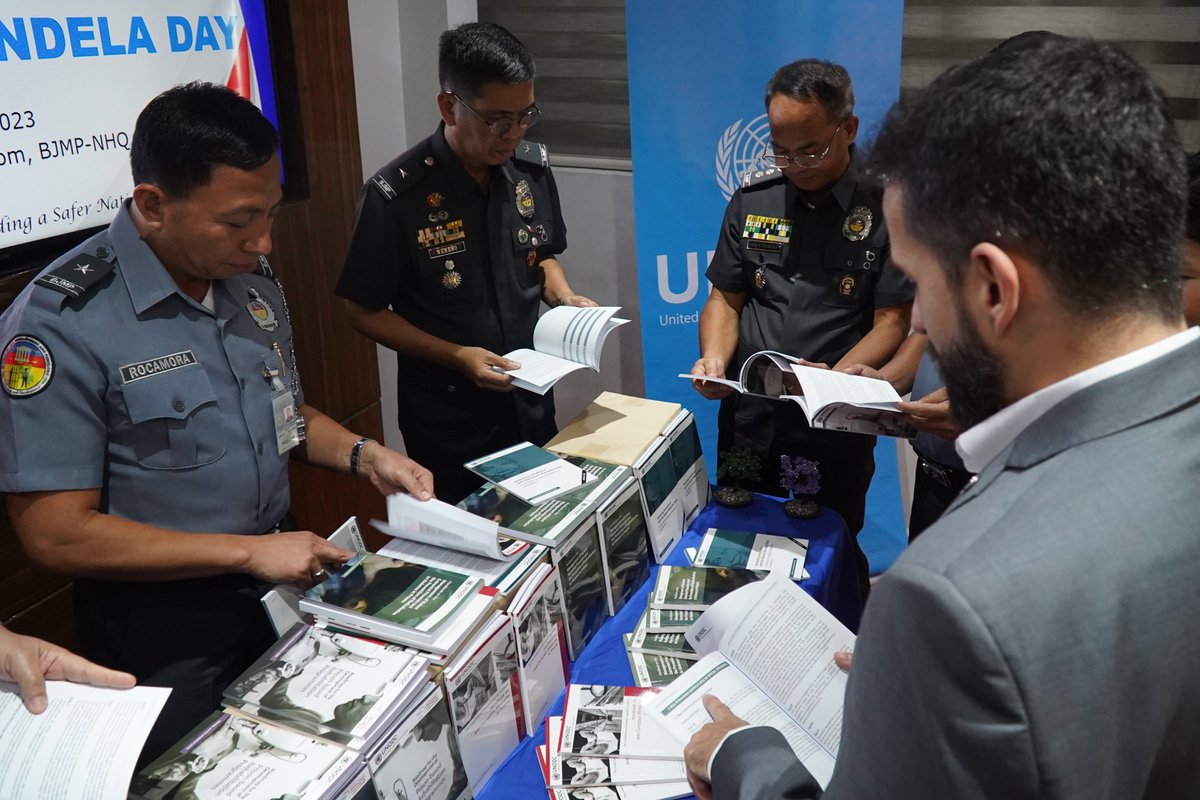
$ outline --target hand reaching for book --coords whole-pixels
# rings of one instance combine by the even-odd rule
[[[336,568],[355,555],[352,551],[342,549],[309,531],[289,531],[245,538],[251,552],[246,571],[263,581],[274,583],[290,583],[307,590],[323,579],[327,568]]]
[[[702,701],[712,720],[695,733],[684,749],[684,755],[688,781],[699,800],[712,800],[711,778],[709,772],[709,766],[713,755],[729,733],[749,725],[746,721],[734,715],[732,711],[716,697],[712,694],[703,696]]]
[[[41,714],[47,707],[45,680],[63,680],[106,687],[123,688],[133,687],[136,681],[133,675],[101,667],[63,648],[36,638],[13,633],[0,625],[0,680],[16,682],[26,708],[33,714]]]

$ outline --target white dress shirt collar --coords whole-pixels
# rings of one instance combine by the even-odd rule
[[[1200,328],[1189,329],[1080,372],[1026,396],[961,434],[957,439],[956,447],[968,472],[978,473],[995,458],[1027,427],[1052,407],[1074,394],[1092,385],[1149,363],[1200,338]]]

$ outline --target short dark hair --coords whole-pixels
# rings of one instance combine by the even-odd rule
[[[1200,243],[1200,151],[1187,156],[1188,190],[1188,200],[1185,229],[1187,238]]]
[[[969,63],[951,69],[888,113],[868,160],[869,171],[886,184],[902,187],[905,222],[915,237],[935,253],[954,286],[975,244],[990,241],[1037,262],[1068,312],[1112,316],[1131,310],[1156,313],[1172,320],[1180,315],[1179,270],[1186,189],[1183,153],[1162,92],[1135,61],[1115,45],[1051,35],[1024,36]]]
[[[130,150],[131,170],[134,184],[150,183],[159,187],[170,196],[185,197],[210,181],[214,166],[223,165],[243,170],[255,169],[268,162],[278,149],[278,136],[273,126],[256,106],[226,87],[206,82],[193,82],[168,89],[150,101],[138,116]]]
[[[522,43],[506,29],[496,24],[475,22],[463,24],[442,33],[439,42],[439,79],[441,88],[468,98],[478,97],[485,83],[495,82],[509,85],[534,81],[535,67],[532,56]]]
[[[831,121],[839,121],[854,113],[854,98],[852,82],[848,71],[843,67],[828,61],[816,59],[802,59],[782,66],[775,72],[766,85],[764,92],[764,102],[768,110],[773,96],[781,94],[796,100],[817,102],[823,107]]]

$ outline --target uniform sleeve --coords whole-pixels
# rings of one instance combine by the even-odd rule
[[[880,276],[875,288],[874,308],[882,308],[911,303],[915,294],[915,285],[907,276],[894,266],[890,258],[890,247],[885,252]]]
[[[741,209],[741,190],[734,194],[727,207],[722,221],[714,254],[705,275],[715,287],[723,291],[742,293],[750,292],[750,286],[742,264],[742,256],[740,243],[742,226]]]
[[[0,341],[7,352],[2,375],[7,389],[0,391],[0,492],[54,491],[101,488],[103,480],[107,439],[107,416],[103,397],[109,377],[76,335],[59,307],[64,296],[53,290],[31,284],[0,321]],[[40,365],[32,377],[25,378],[26,388],[35,386],[45,368],[50,373],[44,387],[17,397],[10,388],[12,359],[6,358],[10,343],[18,336],[31,337]]]
[[[351,240],[342,271],[335,289],[337,295],[372,310],[387,308],[400,291],[400,266],[403,254],[398,251],[396,232],[392,228],[395,219],[387,204],[399,200],[385,200],[368,182],[360,192]]]
[[[553,173],[549,168],[546,172],[547,185],[550,197],[554,223],[554,232],[553,243],[550,252],[555,255],[561,254],[567,247],[567,233],[565,221],[562,214],[559,195]]]

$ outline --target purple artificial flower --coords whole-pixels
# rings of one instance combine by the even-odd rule
[[[801,456],[790,457],[783,454],[780,458],[780,466],[781,472],[780,485],[797,497],[816,494],[820,489],[820,475],[817,463]]]

